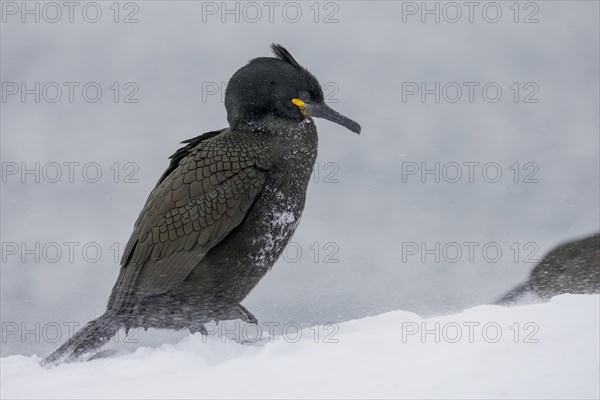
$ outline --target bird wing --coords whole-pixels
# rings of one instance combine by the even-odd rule
[[[197,142],[195,148],[188,145],[187,154],[175,153],[179,158],[177,165],[169,165],[170,173],[164,175],[149,196],[143,209],[135,224],[131,237],[126,246],[121,262],[122,267],[109,302],[109,308],[116,309],[131,301],[166,292],[179,285],[202,259],[208,251],[216,245],[241,223],[265,183],[267,170],[272,166],[273,145],[258,138],[227,131]]]

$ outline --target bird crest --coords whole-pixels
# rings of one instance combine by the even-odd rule
[[[296,68],[303,70],[305,70],[294,58],[289,52],[289,51],[279,44],[273,43],[271,46],[273,52],[277,58],[290,64]]]

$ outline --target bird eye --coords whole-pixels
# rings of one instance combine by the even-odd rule
[[[298,93],[298,98],[304,101],[309,101],[311,98],[310,94],[306,91],[304,90],[300,90]]]

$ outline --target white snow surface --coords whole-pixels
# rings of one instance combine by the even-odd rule
[[[205,340],[198,334],[188,336],[174,345],[166,344],[157,348],[143,347],[123,355],[45,368],[38,366],[39,357],[10,356],[1,359],[1,398],[208,398],[233,397],[272,398],[327,397],[362,398],[366,397],[459,398],[600,398],[599,379],[600,374],[599,337],[600,295],[562,295],[546,303],[523,305],[508,308],[488,305],[474,307],[457,314],[424,319],[411,312],[397,311],[343,323],[332,337],[325,338],[327,332],[320,327],[301,331],[302,337],[293,344],[294,335],[278,338],[259,346],[241,345],[218,336]],[[319,331],[319,337],[315,341],[315,331]],[[422,337],[425,328],[429,333]]]

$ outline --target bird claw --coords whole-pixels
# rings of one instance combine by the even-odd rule
[[[188,328],[191,334],[193,334],[199,332],[201,335],[206,336],[208,335],[208,332],[204,324],[200,323],[202,324],[195,325]]]

